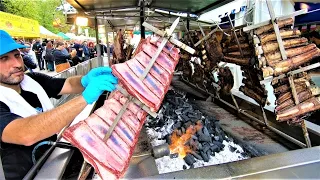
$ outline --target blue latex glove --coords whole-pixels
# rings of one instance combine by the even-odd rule
[[[111,91],[115,90],[116,86],[118,82],[117,78],[112,75],[113,74],[110,74],[106,75],[102,75],[92,78],[87,86],[83,92],[82,95],[87,103],[90,104],[91,104],[97,100],[104,91]]]
[[[112,70],[110,67],[97,67],[99,68],[95,68],[91,70],[86,74],[88,75],[83,76],[81,79],[81,83],[84,88],[86,88],[90,81],[95,77],[105,74],[111,74]]]

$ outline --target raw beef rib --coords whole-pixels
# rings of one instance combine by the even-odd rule
[[[125,112],[109,138],[105,141],[103,140],[109,128],[112,124],[122,107],[129,99],[118,90],[111,93],[109,97],[105,101],[103,106],[98,109],[85,120],[78,123],[66,129],[62,136],[81,151],[85,160],[93,166],[102,179],[118,179],[122,177],[127,169],[144,122],[145,122],[147,113],[134,103],[130,102]],[[130,95],[139,100],[154,112],[158,110],[167,91],[171,81],[176,64],[177,65],[179,57],[179,49],[175,48],[168,42],[144,80],[139,79],[150,61],[153,54],[157,51],[157,46],[162,42],[156,41],[160,39],[148,39],[140,42],[139,49],[134,58],[121,64],[112,65],[113,72],[119,79],[119,85],[123,87],[128,91]]]

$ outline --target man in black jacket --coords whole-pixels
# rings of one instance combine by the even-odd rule
[[[56,65],[68,62],[68,60],[71,60],[76,54],[76,50],[74,50],[69,54],[65,54],[61,51],[64,49],[64,43],[62,42],[57,42],[56,47],[56,48],[57,49],[53,50],[53,54],[55,61],[55,63]]]
[[[41,44],[40,45],[40,40],[36,40],[35,44],[33,45],[32,49],[35,53],[36,55],[39,67],[40,70],[44,70],[44,62],[41,56],[42,56],[43,48]]]
[[[99,46],[101,51],[101,55],[104,56],[104,53],[107,53],[107,47],[103,44],[101,40],[99,40],[99,45],[98,43],[95,47],[95,51],[97,52],[97,46]]]

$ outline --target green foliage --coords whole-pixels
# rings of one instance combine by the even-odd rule
[[[44,26],[46,28],[50,31],[54,33],[56,33],[61,32],[66,33],[70,31],[72,25],[68,24],[66,24],[66,17],[63,13],[62,11],[56,11],[56,7],[60,6],[61,5],[61,1],[65,1],[63,0],[0,0],[1,4],[5,7],[0,8],[2,9],[6,12],[27,18],[33,19],[38,21],[40,25]],[[59,18],[62,26],[57,28],[53,26],[53,21],[57,18]],[[90,36],[95,36],[95,30],[91,28],[89,28],[89,32]]]
[[[87,28],[89,29],[88,32],[89,36],[91,37],[95,37],[96,35],[95,29],[91,28]]]
[[[61,11],[56,11],[56,7],[60,6],[61,1],[59,0],[3,0],[3,3],[5,7],[5,11],[9,13],[28,18],[36,20],[40,23],[39,24],[43,26],[49,30],[55,33],[59,33],[57,32],[62,31],[66,32],[70,30],[67,28],[71,26],[65,24],[65,17]],[[62,28],[57,28],[53,27],[53,22],[55,18],[59,18],[61,20]]]

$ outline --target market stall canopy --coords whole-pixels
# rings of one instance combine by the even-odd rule
[[[78,11],[78,15],[82,15],[91,18],[91,25],[94,25],[93,18],[96,16],[98,20],[98,24],[108,24],[107,31],[113,31],[118,29],[135,30],[139,29],[140,15],[140,6],[144,4],[145,5],[144,12],[145,21],[160,29],[164,29],[170,26],[177,16],[179,16],[184,19],[185,23],[180,22],[177,30],[185,30],[187,15],[189,12],[190,20],[190,29],[199,29],[198,24],[199,22],[203,26],[209,28],[211,24],[197,21],[197,17],[201,14],[223,5],[231,1],[215,0],[163,0],[159,1],[153,0],[128,0],[124,1],[114,0],[66,0]],[[77,15],[68,15],[69,22],[73,24],[74,19]]]
[[[65,33],[59,32],[57,35],[61,37],[65,40],[70,40],[71,38],[64,34]]]
[[[16,37],[35,38],[40,37],[40,29],[38,21],[26,18],[11,14],[0,11],[0,29],[7,31],[11,36]]]
[[[200,14],[209,11],[226,3],[224,0],[144,0],[145,5],[150,8],[153,8],[172,11],[190,13],[199,15]],[[87,12],[94,11],[116,10],[117,9],[132,8],[139,7],[143,0],[127,0],[123,1],[115,0],[67,0],[67,2],[73,6],[79,13],[79,10]],[[231,1],[227,0],[227,3]]]
[[[55,34],[50,31],[44,27],[42,26],[40,26],[40,36],[41,38],[54,39],[62,39],[62,37]]]

